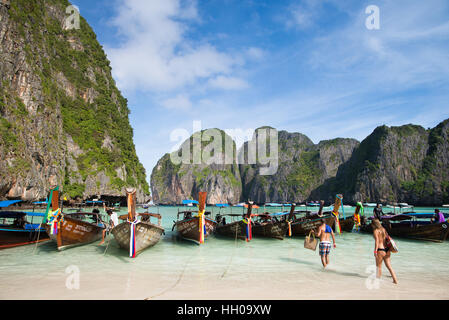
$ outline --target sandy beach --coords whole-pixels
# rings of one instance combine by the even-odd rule
[[[432,251],[447,251],[448,243],[437,244],[412,241],[398,241],[402,251],[393,257],[393,266],[398,276],[399,284],[394,285],[387,269],[383,267],[383,277],[377,284],[374,278],[374,258],[370,256],[371,248],[371,239],[370,235],[344,234],[337,237],[338,246],[331,254],[331,265],[323,271],[317,252],[304,249],[302,239],[287,239],[283,241],[260,240],[246,243],[220,239],[210,239],[203,248],[183,242],[177,242],[168,237],[155,247],[144,252],[135,259],[131,259],[112,242],[104,255],[105,246],[93,244],[56,253],[51,242],[39,246],[34,255],[32,247],[9,250],[0,260],[0,299],[110,299],[155,300],[162,299],[186,300],[256,299],[265,300],[342,299],[393,299],[432,300],[449,298],[448,282],[442,280],[446,271],[447,256],[435,256]],[[28,261],[13,261],[14,253],[21,253]],[[420,257],[415,247],[420,247],[424,253]],[[357,246],[352,245],[355,238],[358,242]],[[76,268],[80,273],[73,273]]]

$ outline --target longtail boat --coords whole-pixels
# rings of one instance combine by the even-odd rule
[[[121,248],[129,251],[130,257],[134,258],[145,249],[153,246],[159,242],[164,233],[164,229],[161,225],[161,215],[153,213],[142,213],[136,214],[136,188],[126,189],[128,202],[128,215],[120,216],[118,219],[127,220],[114,227],[111,231],[115,239]],[[158,219],[158,225],[154,224],[149,220],[153,217]],[[139,222],[138,217],[142,217]]]
[[[59,207],[59,188],[57,187],[51,190],[49,202],[47,208],[47,213],[45,229],[50,239],[56,242],[58,250],[63,250],[72,247],[87,244],[101,239],[103,230],[105,229],[105,225],[101,218],[100,214],[96,212],[89,213],[83,212],[64,214]]]
[[[350,216],[343,219],[339,219],[340,223],[340,227],[342,232],[351,232],[354,228],[355,223],[354,218],[353,216]],[[335,223],[334,225],[334,230],[335,228]]]
[[[398,215],[383,216],[381,221],[383,226],[391,237],[407,238],[419,240],[425,240],[437,242],[441,242],[448,239],[449,231],[449,225],[448,221],[440,223],[434,223],[432,220],[435,214],[420,214],[420,216],[416,216],[405,214],[396,214]],[[367,233],[372,233],[371,223],[362,222],[361,231]],[[373,216],[369,219],[372,220]]]
[[[354,225],[354,221],[353,217],[351,217],[347,218],[344,212],[343,199],[343,195],[339,194],[337,194],[335,200],[333,209],[331,212],[335,219],[335,224],[334,222],[333,228],[334,232],[339,233],[343,231],[350,231],[353,229]],[[343,219],[340,218],[339,210],[341,206],[342,207],[343,213]]]
[[[273,238],[283,240],[289,229],[289,225],[291,223],[290,218],[293,218],[293,213],[296,206],[292,203],[290,212],[288,213],[280,212],[282,213],[269,214],[267,213],[255,215],[257,217],[252,228],[252,232],[255,237],[259,236]],[[287,214],[289,215],[287,218]]]
[[[249,241],[251,237],[248,231],[248,222],[252,216],[251,212],[253,203],[251,201],[247,207],[247,214],[218,214],[216,217],[217,224],[215,230],[216,234],[223,236],[245,240],[245,239]],[[227,223],[226,216],[233,220]]]
[[[13,211],[0,211],[0,249],[11,248],[50,240],[42,224],[42,220],[46,215],[43,213]],[[22,201],[20,200],[0,201],[0,208],[7,208],[12,205]],[[34,223],[35,218],[40,219],[39,223]],[[31,217],[31,222],[27,222],[27,217]]]
[[[199,192],[198,211],[198,215],[194,216],[195,211],[178,211],[177,219],[174,223],[172,230],[176,229],[177,234],[183,239],[187,240],[192,241],[198,244],[202,244],[208,236],[214,232],[217,222],[214,220],[205,217],[211,213],[209,212],[205,212],[205,206],[206,202],[207,192]],[[182,216],[182,219],[179,217]]]
[[[312,213],[309,211],[293,211],[289,217],[291,233],[292,236],[304,236],[308,235],[311,230],[315,229],[321,225],[321,219],[324,219],[326,224],[333,227],[335,220],[335,216],[330,213],[323,213],[324,201],[321,201],[318,213]]]
[[[286,221],[280,221],[275,217],[273,217],[268,214],[259,214],[254,216],[258,217],[256,218],[252,227],[252,232],[253,236],[258,237],[265,237],[278,239],[283,240],[287,231],[288,225]]]

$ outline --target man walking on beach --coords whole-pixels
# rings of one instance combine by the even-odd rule
[[[326,224],[324,219],[321,219],[321,224],[318,228],[317,237],[321,238],[320,239],[319,250],[319,255],[320,253],[322,263],[324,268],[329,264],[329,255],[331,247],[330,237],[332,236],[333,242],[333,247],[336,248],[336,243],[334,233],[331,227]],[[312,229],[313,233],[315,233],[314,229],[313,231]]]

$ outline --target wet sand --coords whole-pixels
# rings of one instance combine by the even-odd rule
[[[318,255],[314,256],[314,260],[288,256],[282,257],[283,264],[288,263],[294,268],[298,266],[298,271],[275,269],[258,271],[256,267],[249,264],[245,266],[239,261],[229,264],[229,257],[222,259],[223,263],[218,269],[215,265],[199,268],[195,266],[203,263],[204,257],[194,255],[182,264],[168,270],[151,271],[145,272],[137,260],[129,260],[127,270],[115,271],[92,270],[87,266],[80,266],[79,283],[78,290],[72,273],[66,273],[63,268],[58,272],[51,271],[42,275],[31,273],[6,275],[2,272],[0,288],[0,299],[116,299],[148,300],[169,299],[180,300],[191,299],[195,300],[250,299],[270,300],[337,299],[415,299],[422,300],[449,299],[449,283],[440,279],[429,279],[417,276],[414,272],[409,273],[397,270],[399,285],[394,285],[387,269],[383,268],[383,277],[377,284],[373,275],[374,266],[357,267],[349,271],[345,265],[335,261],[325,270],[321,266]],[[107,255],[103,262],[108,260]]]

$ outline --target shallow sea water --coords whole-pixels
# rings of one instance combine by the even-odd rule
[[[449,263],[449,241],[438,243],[401,239],[395,239],[400,251],[392,256],[392,263],[400,284],[394,285],[387,269],[383,267],[383,275],[380,281],[374,280],[374,242],[372,235],[353,232],[336,235],[337,248],[331,250],[329,267],[323,271],[318,253],[303,248],[304,237],[287,238],[283,240],[255,238],[250,242],[213,236],[207,239],[205,244],[200,246],[177,238],[171,229],[179,207],[160,207],[165,235],[159,243],[138,255],[136,259],[130,259],[127,252],[119,248],[111,234],[103,246],[98,242],[58,252],[54,243],[48,242],[0,251],[0,299],[449,299],[448,267]],[[415,208],[415,212],[433,212],[433,208]],[[242,213],[242,208],[233,208],[233,213]],[[345,209],[347,215],[353,214],[353,209]],[[275,208],[270,208],[271,213],[280,210]],[[366,209],[366,215],[370,213],[373,209]],[[157,208],[153,208],[150,212],[157,212]],[[122,208],[121,212],[125,213],[127,208]],[[214,207],[214,213],[218,213],[218,209]]]

